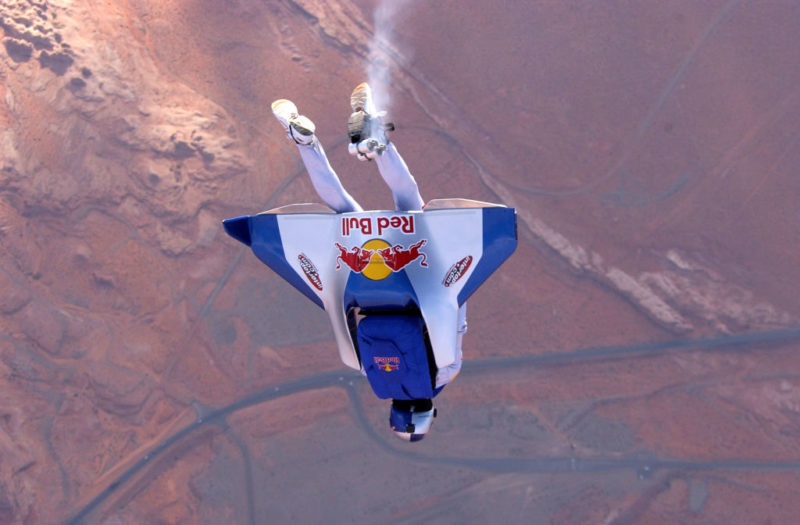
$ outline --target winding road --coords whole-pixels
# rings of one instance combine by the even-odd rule
[[[351,413],[362,432],[382,450],[406,460],[450,467],[465,468],[496,474],[509,473],[543,474],[550,473],[598,473],[631,469],[641,477],[648,477],[658,470],[692,471],[758,471],[763,472],[800,471],[800,461],[753,461],[741,459],[729,459],[714,461],[699,461],[688,459],[664,459],[656,457],[577,457],[573,456],[520,458],[433,456],[401,450],[388,441],[389,435],[379,435],[364,415],[356,382],[363,381],[359,373],[334,371],[308,376],[262,389],[223,407],[198,411],[196,420],[163,440],[141,457],[89,502],[71,514],[66,523],[72,525],[87,523],[87,519],[101,510],[104,503],[146,468],[159,462],[179,445],[212,424],[227,429],[226,418],[240,410],[262,403],[308,391],[335,387],[346,390],[352,407]],[[755,347],[780,347],[800,341],[800,328],[699,339],[683,339],[667,342],[577,349],[569,352],[484,359],[465,362],[462,375],[480,375],[503,369],[571,364],[577,362],[652,357],[672,352],[713,350],[720,351],[745,352]],[[247,448],[242,440],[234,439],[245,457],[249,523],[256,523],[253,480]],[[156,476],[162,472],[155,468]]]

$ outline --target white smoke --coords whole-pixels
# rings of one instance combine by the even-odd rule
[[[392,70],[402,66],[411,58],[408,50],[398,48],[393,39],[395,32],[395,24],[407,14],[413,4],[413,0],[380,0],[374,12],[374,33],[369,45],[369,51],[367,69],[367,79],[371,88],[377,110],[389,110],[391,105],[391,84]]]

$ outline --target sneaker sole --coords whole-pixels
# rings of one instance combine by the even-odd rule
[[[369,114],[375,112],[371,102],[371,89],[367,82],[362,82],[351,92],[350,101],[351,107],[354,112],[360,111],[364,111]]]
[[[274,116],[283,126],[287,130],[293,118],[299,117],[296,105],[288,99],[279,99],[272,103],[271,108]]]
[[[301,135],[305,136],[309,136],[314,134],[315,130],[315,126],[311,120],[304,116],[295,116],[289,119],[289,123],[293,130],[294,130]]]

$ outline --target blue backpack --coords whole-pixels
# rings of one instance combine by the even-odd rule
[[[423,319],[418,316],[396,315],[369,315],[357,325],[357,342],[361,361],[372,389],[378,397],[404,400],[433,398],[442,388],[434,389],[435,371],[435,364],[431,365],[433,357],[426,344]]]

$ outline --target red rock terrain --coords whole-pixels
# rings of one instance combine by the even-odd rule
[[[315,522],[633,524],[779,524],[796,522],[800,439],[800,182],[800,63],[794,59],[800,12],[792,2],[470,2],[405,3],[380,30],[375,1],[122,1],[0,0],[0,523],[311,523]],[[324,314],[222,232],[220,220],[284,204],[317,200],[295,152],[270,114],[270,101],[289,96],[313,121],[345,185],[366,208],[391,207],[390,195],[371,164],[355,162],[344,150],[349,93],[376,60],[391,70],[389,111],[398,128],[393,136],[428,199],[455,195],[517,207],[520,241],[517,252],[470,301],[464,372],[437,400],[440,415],[429,438],[405,445],[389,436],[386,403],[373,398],[364,380],[341,365]]]

